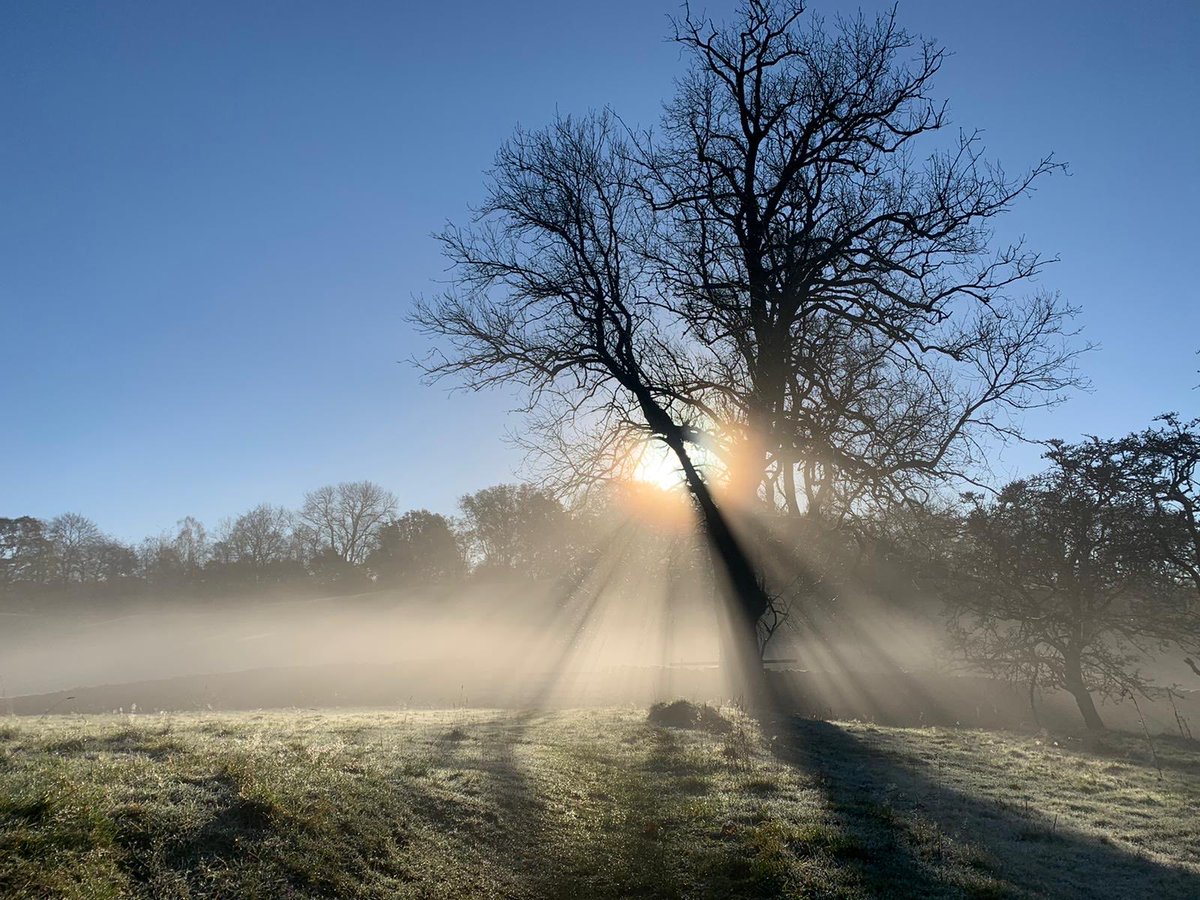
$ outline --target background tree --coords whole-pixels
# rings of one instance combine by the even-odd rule
[[[326,486],[307,493],[298,517],[310,528],[318,547],[352,566],[361,565],[377,544],[379,529],[394,515],[397,502],[395,496],[378,485],[367,480]]]
[[[213,548],[210,544],[205,526],[194,517],[188,516],[178,521],[174,534],[165,533],[144,539],[137,550],[140,571],[147,582],[163,587],[178,588],[197,585],[201,581],[204,568],[212,557]]]
[[[1194,649],[1200,639],[1200,625],[1159,547],[1154,510],[1132,485],[1136,477],[1116,461],[1117,444],[1094,439],[1078,445],[1058,444],[1047,454],[1052,467],[1040,475],[1008,485],[993,502],[977,499],[967,519],[952,593],[955,643],[968,661],[984,671],[1034,685],[1063,688],[1072,694],[1089,729],[1104,727],[1091,695],[1117,696],[1130,691],[1144,692],[1149,682],[1136,667],[1152,653],[1171,645]]]
[[[177,522],[175,535],[172,539],[172,545],[189,579],[195,579],[211,557],[212,549],[207,530],[202,522],[191,516],[187,516]]]
[[[367,566],[381,583],[407,583],[424,584],[453,581],[464,575],[465,565],[462,550],[451,523],[445,516],[425,510],[412,510],[380,528],[378,536],[378,544],[367,559]]]
[[[212,562],[235,573],[243,573],[251,582],[280,581],[289,568],[298,569],[300,565],[300,549],[295,534],[295,516],[287,509],[269,504],[261,504],[232,520],[224,522],[212,550]]]
[[[139,567],[138,555],[134,548],[120,541],[103,536],[95,551],[95,568],[93,580],[105,583],[109,590],[119,589],[124,586],[131,586]]]
[[[49,581],[54,570],[53,546],[47,535],[44,523],[30,515],[13,518],[0,518],[0,589],[9,588],[19,585],[44,584]]]
[[[570,516],[561,504],[549,491],[526,484],[503,484],[480,490],[460,498],[460,508],[463,514],[463,531],[467,552],[477,572],[493,572],[507,571],[534,578],[556,577],[564,567]]]
[[[137,547],[138,569],[146,582],[161,588],[178,588],[187,582],[187,570],[171,537],[165,533],[154,536],[147,536]]]
[[[368,589],[370,584],[368,571],[362,566],[357,566],[349,562],[328,546],[317,544],[315,550],[307,555],[307,575],[313,583],[332,593],[356,593]]]
[[[222,525],[214,551],[215,556],[223,562],[234,563],[247,563],[254,568],[261,568],[290,556],[294,550],[292,535],[294,515],[284,508],[267,504],[261,504]]]
[[[47,533],[52,545],[57,577],[60,582],[77,584],[98,580],[99,558],[104,539],[99,527],[91,520],[77,513],[65,513],[56,517],[49,522]]]

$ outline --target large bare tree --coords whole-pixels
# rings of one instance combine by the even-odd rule
[[[637,171],[610,115],[592,115],[579,120],[564,118],[542,132],[519,132],[498,152],[487,201],[474,228],[450,228],[441,236],[458,275],[458,289],[416,307],[415,321],[428,332],[450,339],[450,353],[428,366],[434,376],[457,374],[478,388],[515,380],[531,391],[531,405],[559,402],[577,413],[591,412],[619,424],[634,422],[667,444],[676,455],[700,510],[718,562],[734,588],[747,638],[731,643],[739,668],[749,669],[757,654],[756,623],[771,601],[687,448],[696,435],[685,422],[690,409],[684,392],[692,389],[696,376],[688,367],[686,348],[664,319],[644,248],[653,231],[654,215],[642,201]]]
[[[685,14],[673,34],[691,61],[656,136],[634,134],[610,113],[559,119],[544,131],[518,131],[497,155],[484,202],[471,225],[449,228],[440,236],[454,268],[454,289],[417,307],[415,321],[444,344],[426,366],[434,376],[455,375],[476,389],[513,381],[527,389],[540,440],[577,475],[596,477],[594,463],[619,460],[635,434],[664,441],[678,460],[733,598],[741,638],[731,650],[742,663],[758,657],[758,622],[773,604],[736,520],[745,510],[777,498],[792,514],[846,514],[876,502],[926,491],[948,474],[969,475],[979,440],[1015,431],[1012,413],[1055,400],[1072,381],[1065,323],[1071,312],[1051,296],[1022,297],[1013,289],[1039,271],[1043,260],[1019,245],[995,247],[989,222],[1056,167],[1046,159],[1016,178],[985,162],[976,136],[921,142],[944,128],[945,113],[929,99],[942,51],[906,34],[890,16],[804,27],[799,3],[748,0],[726,26]],[[702,459],[727,482],[718,497]],[[583,453],[571,434],[587,436]]]
[[[947,108],[933,99],[933,82],[945,54],[934,42],[909,35],[891,15],[803,27],[802,3],[747,0],[732,25],[720,26],[690,12],[675,24],[674,39],[692,62],[666,109],[659,139],[643,139],[644,181],[665,226],[656,231],[657,274],[670,286],[668,303],[705,350],[706,396],[721,398],[720,446],[727,448],[733,482],[749,497],[775,498],[793,512],[846,512],[857,502],[906,494],[938,477],[968,473],[979,436],[1014,431],[1011,412],[1053,401],[1071,382],[1071,349],[1062,339],[1071,310],[1050,296],[1014,297],[1010,290],[1037,274],[1045,261],[1020,243],[996,245],[991,222],[1058,165],[1048,157],[1014,177],[986,159],[977,132],[946,136]]]

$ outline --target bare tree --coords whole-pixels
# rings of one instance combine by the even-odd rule
[[[359,481],[326,486],[307,493],[298,517],[310,528],[318,544],[344,562],[353,565],[361,565],[377,544],[379,529],[394,515],[397,502],[395,496],[378,485],[368,481]]]
[[[1016,177],[986,159],[977,132],[927,145],[946,124],[946,108],[931,98],[944,53],[935,43],[908,34],[891,15],[802,26],[802,3],[746,0],[731,25],[718,25],[689,11],[675,25],[674,39],[693,63],[667,106],[659,139],[643,141],[643,184],[661,217],[654,254],[671,294],[665,299],[704,349],[704,412],[718,411],[718,435],[737,489],[752,498],[777,499],[791,512],[847,512],[857,501],[904,496],[940,477],[970,473],[979,437],[1016,431],[1010,413],[1054,401],[1073,381],[1065,325],[1072,311],[1050,296],[1014,297],[1011,289],[1038,274],[1045,260],[1019,243],[995,247],[990,222],[1058,165],[1048,157]]]
[[[201,570],[211,557],[212,549],[207,530],[202,522],[191,516],[187,516],[177,522],[176,533],[172,540],[172,544],[186,572],[193,574]]]
[[[98,526],[91,520],[80,514],[68,512],[58,516],[50,521],[47,532],[52,545],[59,580],[66,583],[82,583],[97,580],[98,575],[100,550],[104,541],[104,537]]]
[[[232,520],[223,522],[213,549],[213,558],[223,564],[241,566],[259,573],[271,566],[298,557],[294,534],[295,516],[287,509],[269,504],[261,504]]]
[[[178,521],[175,534],[165,533],[143,539],[137,551],[141,573],[146,580],[163,585],[180,585],[195,581],[213,554],[204,525],[193,517],[189,516]]]
[[[413,318],[426,332],[449,338],[453,354],[428,366],[434,377],[455,374],[477,389],[513,380],[530,389],[532,405],[558,401],[576,416],[592,412],[621,423],[635,423],[666,443],[678,459],[699,508],[717,560],[734,590],[743,637],[731,643],[732,663],[748,671],[758,656],[756,625],[771,600],[690,454],[687,445],[699,437],[688,425],[682,393],[691,380],[685,369],[687,356],[663,322],[650,268],[641,253],[653,220],[636,185],[636,171],[609,115],[594,115],[581,120],[561,119],[543,133],[519,132],[500,150],[478,228],[449,229],[442,238],[456,269],[460,290],[418,305]]]

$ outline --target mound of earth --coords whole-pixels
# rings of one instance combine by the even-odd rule
[[[731,731],[731,723],[716,709],[705,704],[699,705],[682,699],[667,703],[656,703],[649,709],[648,720],[653,724],[669,727],[705,731],[716,734],[723,734]]]

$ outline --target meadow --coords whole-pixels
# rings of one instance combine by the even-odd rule
[[[836,897],[1200,897],[1200,745],[1178,738],[1109,733],[1094,738],[940,727],[896,728],[862,722],[750,716],[737,709],[684,708],[652,722],[643,707],[536,712],[465,709],[406,711],[319,711],[10,717],[0,722],[0,896],[85,898]]]

